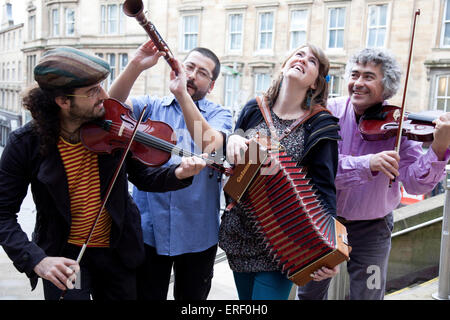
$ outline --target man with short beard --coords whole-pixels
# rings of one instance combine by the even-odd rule
[[[134,189],[133,196],[141,211],[147,260],[138,272],[138,299],[153,300],[166,300],[172,267],[175,273],[174,296],[176,300],[205,300],[210,290],[218,239],[221,181],[221,174],[209,169],[202,171],[194,180],[191,187],[187,188],[182,192],[177,191],[160,194],[142,192]],[[198,153],[215,151],[219,154],[223,154],[223,143],[232,126],[231,113],[227,109],[204,98],[210,93],[220,72],[220,63],[217,57],[211,50],[204,48],[195,48],[187,54],[183,64],[175,60],[179,73],[171,72],[169,88],[172,94],[162,98],[146,95],[127,100],[127,104],[132,105],[135,115],[139,114],[143,107],[147,104],[147,110],[143,119],[159,120],[168,123],[177,135],[177,146],[189,151]],[[125,69],[115,81],[109,92],[111,96],[123,102],[127,99],[134,82],[143,71],[152,67],[164,53],[158,51],[151,40],[140,47]]]
[[[128,155],[120,171],[105,207],[99,214],[106,189],[125,150],[102,155],[92,152],[81,143],[80,128],[85,123],[105,115],[104,100],[109,97],[100,84],[110,73],[110,67],[105,61],[70,47],[62,47],[46,52],[34,69],[34,75],[39,87],[32,88],[24,98],[24,105],[31,113],[33,120],[11,133],[0,161],[0,243],[18,270],[29,276],[33,290],[40,276],[43,280],[44,295],[46,300],[56,300],[66,291],[64,299],[71,300],[115,300],[136,299],[136,267],[143,261],[144,251],[139,211],[128,193],[128,179],[143,190],[155,192],[174,190],[188,186],[191,182],[190,176],[198,173],[206,165],[202,159],[186,158],[180,164],[162,168],[150,168]],[[30,184],[36,208],[36,223],[31,242],[17,221],[17,214]],[[73,282],[81,268],[81,288],[74,289]],[[79,264],[76,259],[85,243],[87,248]],[[95,224],[95,228],[89,239],[90,231]]]

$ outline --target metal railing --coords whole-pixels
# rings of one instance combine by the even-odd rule
[[[443,213],[442,231],[441,238],[440,262],[439,267],[439,275],[438,292],[432,294],[432,298],[439,300],[450,300],[450,241],[449,230],[450,208],[450,165],[446,165],[446,180],[444,185],[445,189],[445,199]]]

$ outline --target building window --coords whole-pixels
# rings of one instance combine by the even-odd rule
[[[120,54],[112,53],[106,53],[106,56],[105,54],[100,52],[96,52],[95,55],[103,60],[105,56],[106,58],[105,60],[109,63],[110,67],[110,73],[108,77],[105,82],[104,86],[105,90],[108,90],[117,76],[121,72],[124,70],[128,62],[128,54],[126,53],[118,53]]]
[[[449,112],[450,110],[450,73],[449,75],[445,75],[437,77],[437,88],[435,98],[435,109],[440,110],[444,110],[442,111]]]
[[[182,17],[182,50],[185,52],[189,51],[197,46],[198,41],[199,25],[199,15],[187,15]]]
[[[229,17],[229,50],[232,51],[241,51],[242,49],[243,33],[243,14],[230,14]]]
[[[59,10],[57,9],[52,9],[51,12],[51,17],[52,31],[52,36],[59,36]]]
[[[15,62],[14,60],[11,64],[11,80],[14,81],[16,80],[16,73]]]
[[[101,24],[100,29],[101,34],[124,34],[124,29],[125,17],[123,11],[123,4],[109,4],[107,5],[101,5],[101,15],[100,20]]]
[[[33,71],[36,64],[36,55],[31,55],[27,56],[27,83],[30,84],[32,83],[34,79],[34,75]]]
[[[107,33],[110,34],[114,34],[118,33],[118,10],[117,5],[108,5],[107,8]]]
[[[18,78],[18,81],[21,81],[22,79],[22,62],[20,61],[18,61],[18,66],[17,70],[18,76],[17,74]]]
[[[7,143],[8,137],[11,131],[11,129],[8,123],[5,120],[4,122],[0,120],[0,145],[1,147],[5,147]]]
[[[271,78],[269,73],[255,73],[255,88],[254,92],[255,96],[261,96],[266,92],[269,87],[271,82]]]
[[[106,84],[106,88],[104,89],[109,89],[113,82],[116,76],[116,54],[112,53],[107,53],[106,56],[106,61],[109,63],[110,67],[110,73],[107,79]]]
[[[342,8],[329,8],[328,33],[328,48],[344,48],[344,38],[345,16],[345,8],[341,7]]]
[[[341,84],[341,77],[338,75],[330,75],[330,79],[328,84],[329,86],[329,92],[328,96],[329,98],[333,98],[341,96],[341,92],[340,88]]]
[[[127,53],[121,54],[123,53],[119,54],[119,73],[121,73],[125,68],[128,62],[128,55]]]
[[[387,26],[387,7],[389,7],[385,4],[383,5],[373,5],[369,6],[368,26],[367,35],[367,47],[384,47],[385,45],[386,34]]]
[[[30,16],[29,15],[28,22],[28,32],[29,40],[34,40],[36,37],[36,16],[34,15]]]
[[[258,50],[270,50],[272,49],[274,22],[274,12],[264,12],[259,14],[258,37]]]
[[[442,26],[441,37],[441,46],[444,47],[450,47],[450,0],[446,0],[444,6],[444,10]]]
[[[75,31],[75,11],[72,9],[66,8],[65,11],[65,34],[66,36],[70,36],[74,35]]]
[[[239,74],[225,74],[224,76],[225,80],[224,95],[224,106],[229,107],[233,109],[237,107],[238,105],[239,92],[240,76]]]
[[[290,33],[290,51],[298,47],[306,42],[307,22],[308,10],[291,10]]]

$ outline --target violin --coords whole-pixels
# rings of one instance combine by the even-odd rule
[[[401,113],[401,108],[393,105],[378,105],[368,109],[362,117],[358,125],[358,128],[364,140],[370,141],[385,140],[396,136],[399,128]],[[433,141],[433,136],[435,128],[433,122],[444,111],[428,111],[423,114],[405,113],[403,120],[402,135],[407,137],[408,139],[427,143]]]
[[[81,141],[86,148],[96,153],[111,153],[118,149],[125,149],[133,135],[137,122],[132,115],[132,111],[128,106],[113,98],[104,100],[103,105],[105,109],[105,114],[103,118],[87,123],[82,126],[80,131]],[[214,158],[205,158],[201,156],[182,149],[176,146],[176,135],[170,125],[164,122],[147,119],[146,121],[138,124],[134,139],[130,146],[130,150],[132,157],[149,166],[156,167],[165,164],[170,158],[172,154],[190,157],[194,156],[204,159],[208,166],[224,174],[226,169],[217,163]]]

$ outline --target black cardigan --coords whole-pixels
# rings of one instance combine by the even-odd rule
[[[336,175],[338,163],[338,146],[337,141],[341,139],[338,132],[339,130],[338,119],[327,112],[323,111],[310,118],[303,124],[305,132],[305,141],[303,153],[300,157],[299,164],[307,168],[308,176],[315,187],[321,199],[329,214],[336,216],[336,190],[334,182]],[[264,120],[263,116],[257,104],[256,99],[252,99],[244,106],[236,123],[235,131],[239,129],[246,131],[254,127]]]
[[[40,139],[33,129],[32,121],[24,126],[12,132],[0,160],[0,243],[18,271],[23,272],[29,277],[33,288],[37,282],[37,276],[33,270],[34,266],[46,256],[58,256],[62,254],[70,232],[71,217],[70,212],[70,201],[66,173],[57,146],[52,147],[47,156],[42,157],[39,152]],[[176,166],[154,168],[148,167],[128,156],[113,188],[106,207],[112,219],[110,245],[128,268],[136,268],[143,260],[145,255],[139,210],[128,192],[128,179],[140,189],[151,192],[160,192],[176,190],[192,184],[192,178],[178,180],[174,173]],[[31,242],[17,222],[17,215],[28,188],[31,183],[31,189],[36,207],[36,223]],[[121,151],[110,154],[99,154],[98,158],[101,194],[103,199],[110,180],[121,157]]]

